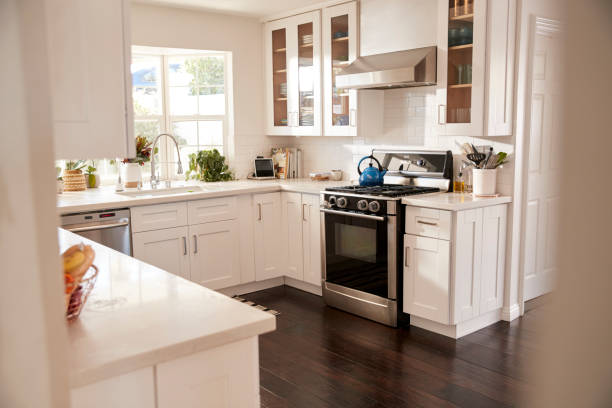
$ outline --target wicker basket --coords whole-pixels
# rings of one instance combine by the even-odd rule
[[[62,178],[64,183],[64,191],[82,191],[86,190],[87,186],[85,177],[81,170],[64,170]]]
[[[98,268],[94,265],[91,266],[83,276],[81,280],[72,284],[71,291],[65,295],[66,297],[66,317],[68,321],[72,321],[78,317],[86,302],[89,295],[93,289],[98,275]]]

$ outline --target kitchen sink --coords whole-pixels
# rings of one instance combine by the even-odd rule
[[[193,185],[191,186],[180,186],[168,188],[162,188],[152,189],[148,188],[139,190],[127,190],[122,192],[118,192],[117,194],[131,197],[148,197],[163,196],[183,194],[198,193],[203,192],[208,190],[201,186]]]

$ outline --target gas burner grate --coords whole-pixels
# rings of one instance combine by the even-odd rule
[[[398,197],[408,195],[425,194],[423,193],[439,192],[441,189],[434,187],[413,186],[401,185],[390,185],[376,186],[371,186],[371,187],[351,185],[350,186],[332,187],[326,188],[326,191],[345,193],[391,197]]]

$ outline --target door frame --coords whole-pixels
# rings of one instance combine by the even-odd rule
[[[528,171],[522,171],[526,165],[529,154],[531,116],[532,70],[535,34],[540,30],[556,35],[561,34],[561,25],[559,15],[552,18],[542,17],[546,12],[554,9],[549,7],[538,10],[532,6],[525,12],[525,3],[534,1],[522,0],[518,15],[520,20],[517,31],[518,52],[517,59],[519,63],[516,79],[516,126],[515,130],[516,138],[516,153],[514,181],[514,204],[513,237],[512,266],[511,271],[514,276],[518,275],[517,287],[518,297],[518,311],[510,301],[509,320],[513,320],[514,314],[523,315],[525,311],[524,286],[524,268],[526,221],[527,191]],[[527,36],[523,38],[522,31],[526,22]],[[528,12],[527,18],[522,17]]]

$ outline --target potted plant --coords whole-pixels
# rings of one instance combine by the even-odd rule
[[[60,194],[62,193],[64,189],[63,180],[61,176],[62,170],[60,166],[56,167],[56,181],[57,193]]]
[[[125,164],[123,168],[124,172],[123,180],[126,188],[133,188],[138,187],[142,180],[141,168],[146,162],[150,161],[152,152],[151,143],[145,136],[138,136],[136,139],[136,158],[126,158],[121,161]]]
[[[86,183],[85,178],[83,174],[82,169],[86,166],[85,161],[81,160],[71,161],[66,161],[65,167],[62,178],[64,186],[64,191],[82,191],[86,189]]]
[[[189,169],[186,173],[186,180],[192,179],[209,182],[224,181],[233,180],[233,175],[229,168],[225,162],[225,157],[221,155],[217,149],[211,150],[204,150],[189,155]]]
[[[90,188],[95,188],[99,187],[100,183],[100,178],[98,174],[96,173],[97,169],[95,166],[95,161],[91,159],[91,165],[88,165],[86,170],[87,182],[87,187]]]

